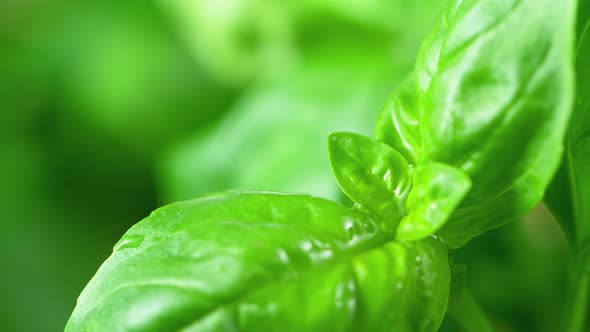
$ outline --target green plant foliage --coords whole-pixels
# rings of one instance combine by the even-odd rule
[[[444,316],[450,284],[450,275],[446,248],[436,239],[407,243],[389,241],[395,231],[391,225],[373,220],[366,215],[340,206],[329,201],[304,195],[289,195],[269,193],[232,193],[173,204],[160,209],[128,231],[115,247],[114,253],[101,268],[81,296],[78,305],[65,331],[160,331],[164,330],[215,331],[235,330],[244,331],[357,331],[364,328],[373,331],[432,331],[437,329]]]
[[[237,0],[222,4],[217,1],[198,1],[175,0],[160,2],[175,17],[182,16],[177,22],[179,31],[191,47],[196,60],[222,81],[230,81],[239,86],[251,82],[222,119],[209,124],[208,130],[198,129],[169,148],[161,158],[158,181],[163,202],[190,199],[200,195],[229,189],[303,192],[340,201],[342,195],[327,166],[330,161],[324,145],[320,144],[331,131],[350,131],[369,135],[382,105],[392,89],[412,67],[416,53],[431,21],[441,8],[442,0],[394,1],[379,0],[346,2],[327,0],[314,1],[300,0],[282,2],[278,4],[256,0]],[[259,37],[251,48],[241,49],[237,41],[245,31]],[[208,15],[212,6],[220,9],[226,5],[231,8],[219,16]],[[289,31],[287,39],[266,37],[283,33],[284,26]],[[269,57],[265,55],[269,49],[278,51]],[[194,18],[207,15],[204,22]],[[290,50],[285,55],[283,46]],[[273,30],[276,24],[282,28]]]
[[[573,102],[573,67],[575,0],[450,0],[423,44],[412,74],[399,86],[377,119],[376,140],[359,134],[339,132],[328,135],[329,158],[337,183],[354,204],[351,208],[308,195],[237,191],[166,205],[130,229],[115,246],[114,251],[81,294],[65,331],[151,331],[172,330],[195,331],[438,331],[446,314],[467,332],[495,330],[467,288],[467,277],[449,258],[449,249],[459,248],[474,237],[524,215],[539,203],[558,168]],[[307,159],[310,164],[323,158],[313,150],[288,146],[295,136],[308,141],[332,126],[358,125],[353,119],[361,105],[353,91],[363,91],[378,78],[369,68],[391,68],[378,61],[376,66],[364,64],[368,57],[352,52],[345,61],[359,66],[333,67],[315,57],[305,58],[286,88],[276,87],[276,78],[260,81],[260,95],[242,102],[234,118],[199,139],[194,162],[186,164],[209,189],[224,181],[241,187],[253,184],[248,179],[270,178],[261,189],[283,186],[291,158]],[[573,178],[587,161],[586,99],[581,97],[577,122],[570,127],[566,152],[570,165],[557,177]],[[582,305],[574,304],[569,331],[582,331],[585,322],[587,278],[580,288]],[[303,111],[327,106],[339,112],[321,114],[312,111],[303,125],[281,110],[290,107]],[[576,199],[559,211],[584,219],[587,207]],[[325,178],[323,174],[299,172],[309,183]],[[234,171],[216,170],[239,159]],[[283,141],[284,129],[301,133]],[[585,88],[585,74],[578,76],[578,90]],[[590,228],[576,223],[576,237]],[[335,69],[341,75],[322,75],[327,68]],[[586,195],[585,181],[574,195]],[[247,135],[254,147],[241,144]],[[562,193],[568,187],[569,183],[556,185]],[[587,46],[583,34],[578,52]],[[327,1],[325,9],[341,8]],[[261,144],[267,153],[256,156]],[[281,165],[284,173],[272,178]],[[253,1],[246,4],[263,6],[262,2]],[[364,16],[352,11],[354,19]],[[273,122],[275,131],[266,131]],[[330,188],[326,181],[319,188]]]
[[[559,172],[548,191],[545,199],[579,253],[585,267],[590,272],[590,199],[590,146],[590,56],[590,5],[588,1],[581,1],[578,19],[579,24],[575,66],[576,74],[576,96],[572,116],[567,135],[565,155]]]
[[[425,238],[434,233],[446,222],[449,216],[462,200],[471,186],[470,179],[461,171],[442,164],[426,164],[413,169],[401,155],[385,144],[361,135],[348,133],[336,133],[329,136],[329,145],[333,171],[343,191],[362,209],[366,209],[383,220],[397,225],[397,221],[401,221],[397,230],[397,238],[401,240],[416,240]]]
[[[401,221],[397,233],[397,238],[403,240],[416,240],[432,235],[444,225],[453,211],[460,204],[471,187],[471,179],[462,171],[444,164],[432,163],[417,166],[412,175],[412,186],[406,202],[406,209],[407,213]]]
[[[336,133],[329,136],[328,143],[332,168],[339,185],[347,196],[360,207],[366,209],[386,222],[392,223],[400,220],[405,214],[405,208],[404,204],[411,184],[409,166],[405,159],[390,147],[383,143],[375,141],[368,137],[350,133]]]
[[[573,44],[574,1],[473,1],[450,1],[423,45],[413,75],[392,98],[380,117],[377,127],[377,136],[415,163],[441,162],[462,169],[473,180],[473,188],[445,226],[438,234],[451,247],[460,246],[476,235],[520,217],[539,202],[559,163],[567,122],[571,110],[573,74],[571,63]]]

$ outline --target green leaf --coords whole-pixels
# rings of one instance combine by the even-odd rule
[[[495,330],[493,326],[482,309],[473,296],[468,286],[467,269],[465,265],[454,265],[452,268],[452,279],[451,290],[447,315],[452,319],[460,326],[462,331],[471,332],[494,332]]]
[[[386,142],[405,157],[410,163],[415,164],[418,162],[418,157],[422,151],[422,138],[420,135],[420,129],[419,122],[422,115],[422,108],[415,92],[415,81],[412,75],[404,81],[390,98],[377,119],[376,128],[376,138],[382,141]]]
[[[551,213],[559,223],[563,232],[567,238],[568,242],[575,243],[576,239],[575,220],[574,215],[572,198],[571,194],[572,192],[569,175],[568,165],[565,154],[562,158],[562,163],[552,181],[548,187],[544,197],[544,202]]]
[[[439,230],[447,221],[451,214],[464,198],[471,186],[471,182],[468,176],[461,170],[442,164],[426,164],[418,167],[413,174],[412,179],[412,187],[409,193],[406,205],[406,209],[408,213],[400,222],[397,232],[397,239],[406,241],[423,239]]]
[[[450,275],[446,247],[433,238],[418,242],[405,243],[390,241],[394,234],[394,229],[363,214],[329,201],[304,195],[289,195],[270,193],[233,193],[177,203],[161,208],[129,230],[115,247],[114,253],[103,265],[82,293],[65,331],[361,331],[436,331],[445,314],[450,285]]]
[[[553,181],[544,199],[554,215],[560,222],[562,228],[578,251],[582,262],[590,262],[590,209],[590,56],[590,2],[582,1],[578,15],[579,26],[578,31],[578,39],[576,53],[576,95],[574,109],[568,130],[565,155],[558,175]]]
[[[585,12],[585,26],[579,38],[576,61],[576,78],[577,90],[575,107],[569,127],[566,153],[570,174],[570,183],[574,183],[572,194],[577,237],[579,242],[590,242],[590,56],[590,13]]]
[[[471,238],[523,215],[540,201],[547,186],[557,169],[563,149],[562,144],[571,107],[573,87],[572,59],[575,1],[531,0],[454,0],[449,2],[422,48],[416,64],[414,75],[396,94],[381,116],[377,129],[377,136],[396,149],[401,145],[409,145],[405,151],[416,154],[416,164],[439,162],[461,169],[471,177],[473,187],[449,221],[437,234],[452,247],[461,246]],[[402,137],[412,139],[390,140],[392,130]]]
[[[344,192],[351,200],[380,218],[380,219],[396,225],[405,213],[404,205],[410,186],[410,170],[407,161],[398,153],[389,146],[365,136],[351,133],[334,133],[329,136],[328,141],[332,170],[340,186]]]
[[[401,221],[397,233],[397,239],[406,241],[423,239],[439,230],[470,189],[471,181],[463,171],[446,165],[433,163],[419,166],[414,170],[400,154],[389,146],[365,136],[349,133],[334,133],[329,136],[329,146],[332,169],[342,189],[350,199],[366,210],[395,227]]]

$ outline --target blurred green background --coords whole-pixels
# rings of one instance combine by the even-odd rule
[[[123,1],[108,0],[0,0],[0,203],[1,219],[0,331],[62,331],[78,295],[127,228],[163,204],[227,189],[245,189],[305,192],[347,203],[330,173],[325,142],[330,131],[353,131],[370,135],[376,116],[390,93],[411,69],[419,44],[442,5],[442,0],[195,0]],[[553,331],[564,292],[565,266],[563,236],[541,208],[523,221],[486,234],[455,254],[454,260],[469,265],[469,280],[474,293],[502,331]],[[456,330],[452,322],[445,321],[444,330]]]

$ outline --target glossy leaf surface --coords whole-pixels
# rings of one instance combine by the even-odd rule
[[[586,260],[587,269],[590,269],[590,1],[581,1],[578,16],[578,38],[576,52],[576,95],[572,117],[569,126],[564,159],[559,172],[548,191],[545,200],[547,204],[561,224],[564,231],[580,252],[582,259]]]
[[[390,223],[395,227],[405,212],[405,201],[410,185],[410,170],[409,165],[403,157],[389,146],[365,136],[349,133],[335,133],[330,135],[328,141],[332,169],[341,188],[349,198],[381,219]]]
[[[332,202],[303,195],[289,195],[269,193],[233,193],[178,203],[161,208],[129,230],[116,246],[113,254],[104,264],[80,296],[77,306],[67,326],[66,331],[335,331],[437,331],[446,310],[450,283],[447,249],[436,239],[407,243],[391,241],[395,230],[360,213]]]
[[[562,144],[571,107],[573,74],[571,62],[573,43],[575,1],[529,0],[450,1],[422,48],[416,64],[414,76],[399,90],[381,116],[377,128],[377,136],[400,151],[404,155],[413,155],[417,164],[435,161],[460,168],[472,178],[473,188],[438,235],[453,248],[462,245],[471,238],[521,216],[540,201],[548,184],[558,167],[562,150]],[[391,140],[391,132],[398,133],[403,139]]]
[[[422,106],[419,101],[415,92],[415,81],[413,76],[409,76],[398,88],[388,101],[379,116],[376,126],[376,138],[390,145],[405,157],[411,164],[416,165],[423,146],[419,123],[422,113]]]
[[[456,207],[460,204],[471,187],[471,180],[463,171],[443,164],[434,164],[419,165],[412,175],[412,186],[405,204],[408,214],[401,220],[397,232],[397,239],[405,241],[422,239],[438,231],[446,222]]]
[[[471,185],[469,177],[460,170],[443,164],[429,164],[421,165],[415,169],[398,153],[386,144],[361,135],[348,133],[335,133],[329,136],[329,147],[333,171],[342,189],[350,199],[366,210],[395,227],[401,221],[397,230],[397,239],[409,241],[423,239],[434,233],[444,225],[450,215],[466,195]]]

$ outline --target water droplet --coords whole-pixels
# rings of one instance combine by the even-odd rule
[[[350,231],[354,226],[354,221],[350,219],[346,219],[344,222],[344,228],[346,231]]]
[[[358,241],[362,240],[363,237],[368,233],[372,233],[375,229],[375,225],[369,224],[364,224],[356,220],[352,219],[345,219],[344,222],[343,227],[346,233],[347,237],[348,245],[352,245]]]
[[[140,246],[144,239],[144,235],[134,234],[130,235],[126,235],[115,245],[114,250],[117,251],[124,250],[122,249],[136,248]]]
[[[436,202],[431,202],[428,206],[428,207],[430,210],[434,210],[435,211],[439,209],[439,205],[438,202],[434,201]]]
[[[333,257],[333,252],[330,250],[324,250],[315,255],[314,256],[321,260],[328,259],[332,257]]]
[[[277,251],[278,257],[280,262],[287,264],[289,263],[289,258],[287,252],[283,249],[278,249]]]
[[[301,247],[305,252],[310,251],[313,247],[312,243],[308,241],[305,241],[301,243]]]

